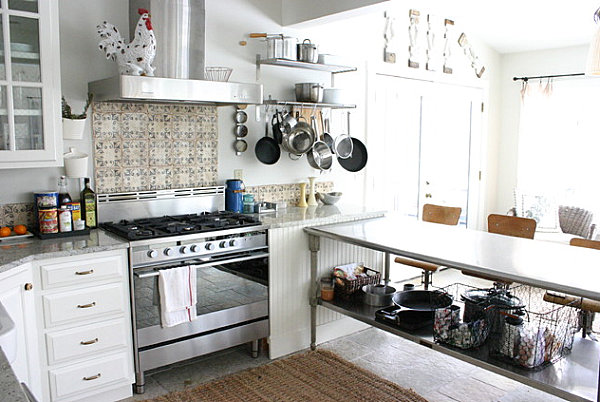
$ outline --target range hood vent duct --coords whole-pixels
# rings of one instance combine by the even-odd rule
[[[150,11],[153,28],[157,43],[156,56],[153,63],[155,77],[121,75],[88,83],[88,88],[97,101],[178,102],[212,104],[261,104],[263,100],[263,85],[210,81],[204,80],[206,28],[205,19],[205,0],[129,0],[129,20],[130,36],[133,36],[139,18],[138,9],[143,8]]]

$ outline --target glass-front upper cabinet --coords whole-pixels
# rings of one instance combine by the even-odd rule
[[[0,0],[0,168],[44,167],[62,165],[62,140],[60,114],[60,58],[58,16],[58,1],[38,0]]]

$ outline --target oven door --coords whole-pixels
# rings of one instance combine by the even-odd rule
[[[138,341],[138,348],[142,349],[155,345],[212,332],[226,327],[231,328],[262,320],[268,319],[268,253],[264,249],[255,251],[216,257],[209,260],[191,260],[174,265],[156,266],[149,268],[137,268],[133,270],[134,296],[134,307]],[[197,317],[194,321],[163,329],[160,322],[160,302],[158,288],[158,270],[187,265],[194,266],[197,270]]]

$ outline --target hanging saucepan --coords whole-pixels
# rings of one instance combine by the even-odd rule
[[[318,140],[313,143],[312,149],[307,152],[307,157],[309,165],[315,169],[319,170],[322,172],[331,169],[333,161],[333,154],[327,144],[320,140]],[[319,138],[317,125],[315,116],[312,116],[311,119],[312,126],[317,138]]]
[[[400,307],[416,311],[432,311],[452,305],[454,299],[448,293],[438,290],[434,291],[422,290],[414,290],[410,291],[403,291],[395,293],[392,299],[393,303]]]
[[[300,120],[305,118],[298,115],[296,116],[297,124],[288,132],[283,132],[282,147],[292,155],[300,156],[310,150],[315,140],[315,135],[314,131],[308,123]]]
[[[351,113],[347,112],[347,129],[346,133],[339,134],[334,141],[334,151],[339,159],[346,159],[352,157],[353,147],[353,142],[350,136],[350,114]]]
[[[255,146],[255,154],[258,160],[264,164],[271,165],[275,163],[279,160],[280,156],[280,148],[276,140],[268,136],[268,131],[269,125],[268,120],[265,124],[265,136],[258,141]]]
[[[367,148],[361,141],[355,138],[352,138],[352,144],[353,149],[352,154],[349,158],[343,159],[338,156],[338,161],[342,167],[348,171],[353,172],[357,172],[361,170],[366,166],[368,158]]]
[[[321,140],[326,143],[331,150],[333,153],[334,151],[334,140],[332,136],[330,134],[329,122],[329,118],[324,118],[323,115],[322,111],[319,111],[321,117],[321,121],[323,126],[323,132],[321,136],[320,137]]]

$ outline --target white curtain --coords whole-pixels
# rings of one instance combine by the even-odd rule
[[[525,83],[521,92],[522,98],[519,135],[518,166],[518,188],[530,193],[547,194],[557,197],[558,202],[596,210],[596,218],[600,218],[600,185],[598,185],[597,173],[600,160],[600,121],[598,117],[600,109],[600,80],[588,79],[573,79],[553,82],[549,81]]]

